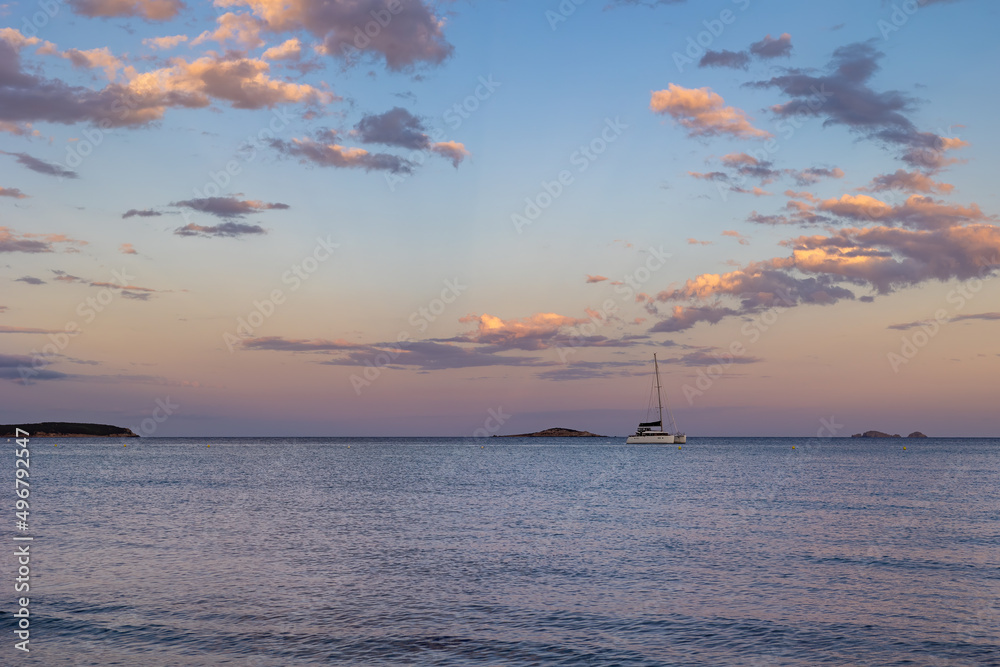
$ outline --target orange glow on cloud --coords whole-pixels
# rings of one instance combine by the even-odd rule
[[[767,138],[772,136],[769,132],[753,127],[742,110],[725,105],[723,98],[709,88],[689,89],[671,83],[667,90],[653,91],[649,108],[656,113],[670,115],[693,136],[713,136],[726,134],[739,138]]]
[[[507,339],[544,335],[550,335],[564,326],[571,326],[584,323],[589,320],[569,317],[553,313],[538,313],[524,318],[506,320],[487,314],[479,315],[468,315],[461,318],[460,322],[467,323],[476,322],[478,325],[477,338],[481,339],[487,337],[495,338],[500,337]]]

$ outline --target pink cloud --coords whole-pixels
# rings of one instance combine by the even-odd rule
[[[26,327],[19,327],[3,325],[0,325],[0,334],[36,334],[59,333],[64,333],[60,330],[55,330]]]
[[[815,203],[821,201],[816,196],[809,192],[805,191],[797,192],[790,189],[783,193],[788,197],[798,199],[803,199],[807,201]]]
[[[867,281],[883,294],[902,286],[915,284],[928,280],[968,279],[983,274],[984,269],[1000,267],[1000,228],[991,225],[975,224],[966,226],[926,230],[913,230],[885,227],[840,230],[832,236],[799,237],[783,243],[793,249],[791,265],[802,271],[828,274]]]
[[[534,336],[540,333],[552,333],[561,327],[583,323],[588,320],[569,317],[553,313],[538,313],[522,318],[505,320],[488,314],[463,316],[459,321],[465,323],[477,323],[477,338],[513,337],[517,338]]]
[[[372,153],[360,147],[347,147],[331,142],[319,141],[308,138],[293,138],[291,142],[280,140],[273,141],[272,145],[282,153],[298,157],[300,161],[326,167],[351,168],[359,168],[367,170],[382,170],[394,173],[411,173],[414,165],[409,160],[395,155],[384,153]]]
[[[262,55],[263,58],[269,60],[298,60],[301,56],[301,41],[297,38],[292,38],[287,40],[279,46],[268,48]]]
[[[974,203],[967,207],[943,203],[930,197],[916,194],[909,196],[904,203],[893,206],[871,196],[845,194],[839,199],[828,199],[819,203],[817,209],[853,220],[872,220],[887,224],[897,223],[907,227],[922,229],[937,229],[953,226],[964,222],[983,221],[992,217],[987,215]]]
[[[389,70],[409,70],[419,64],[438,65],[450,56],[454,48],[444,38],[443,31],[446,21],[433,13],[431,5],[420,0],[398,0],[388,3],[383,0],[354,0],[350,2],[319,0],[217,0],[216,4],[225,8],[246,7],[272,32],[292,32],[304,30],[322,40],[319,50],[323,53],[352,62],[361,54],[371,54],[384,60]]]
[[[119,70],[125,67],[125,63],[113,54],[107,46],[86,50],[71,49],[55,54],[70,61],[74,67],[85,69],[102,68],[108,80],[113,80]]]
[[[801,236],[781,243],[792,250],[790,255],[752,263],[742,268],[723,274],[706,273],[686,281],[682,287],[661,292],[656,297],[657,302],[691,301],[688,305],[675,306],[671,315],[654,326],[653,331],[668,332],[684,330],[699,322],[718,322],[724,317],[754,313],[770,307],[793,307],[804,303],[827,304],[857,297],[849,287],[867,286],[882,295],[929,281],[965,280],[992,275],[1000,268],[1000,228],[985,223],[934,229],[912,230],[886,226],[844,229],[830,235]]]
[[[902,159],[910,165],[914,167],[936,172],[947,166],[962,162],[960,158],[952,158],[945,156],[944,152],[969,147],[969,143],[956,137],[946,137],[934,135],[930,133],[920,133],[922,141],[908,149],[902,154]]]
[[[794,179],[799,186],[804,186],[811,185],[818,182],[824,178],[829,178],[838,179],[843,178],[845,174],[843,170],[839,168],[821,168],[813,167],[801,170],[786,170]]]
[[[761,41],[751,44],[750,48],[750,52],[757,57],[766,59],[790,56],[792,47],[791,42],[791,37],[789,33],[783,33],[777,38],[772,38],[770,34],[766,35]]]
[[[477,325],[476,330],[461,337],[460,340],[486,345],[499,349],[513,349],[538,350],[550,347],[567,336],[561,331],[565,328],[574,326],[591,321],[587,319],[574,318],[553,313],[537,313],[524,318],[504,320],[488,314],[478,315],[467,315],[459,320],[463,323],[473,323]]]
[[[259,225],[228,221],[212,226],[206,226],[190,223],[182,227],[175,229],[174,234],[179,236],[192,237],[196,236],[203,237],[239,237],[253,235],[262,235],[267,233],[265,229]]]
[[[464,144],[454,141],[446,141],[444,142],[437,142],[429,145],[429,150],[434,153],[442,156],[451,161],[453,166],[457,168],[462,161],[470,155]]]
[[[931,177],[920,172],[910,172],[899,168],[893,173],[876,176],[866,189],[874,192],[898,190],[907,192],[948,194],[953,192],[954,186],[947,183],[934,181]]]
[[[173,48],[184,42],[188,41],[188,35],[179,34],[179,35],[150,38],[143,39],[142,43],[148,47],[161,50],[165,50]]]
[[[725,106],[724,99],[709,88],[689,89],[671,83],[667,89],[652,92],[650,107],[654,113],[669,115],[688,131],[689,136],[718,136],[727,135],[738,138],[763,138],[772,137],[770,133],[753,127],[743,111],[731,106]]]
[[[254,49],[264,45],[264,41],[260,36],[261,31],[266,27],[266,23],[249,14],[242,13],[238,14],[227,12],[217,17],[216,21],[218,26],[214,31],[204,31],[192,41],[192,45],[198,45],[210,40],[222,43],[230,42],[235,43],[246,49]]]
[[[264,60],[238,57],[224,58],[206,56],[190,62],[182,58],[171,58],[170,66],[140,74],[130,67],[126,69],[127,89],[136,99],[141,100],[161,117],[165,106],[203,107],[208,105],[211,99],[225,100],[237,109],[256,109],[286,103],[311,104],[329,104],[337,99],[332,93],[318,89],[308,84],[297,84],[269,77],[270,65]]]
[[[70,0],[70,4],[75,12],[82,15],[92,17],[136,17],[151,21],[164,21],[174,18],[185,5],[181,0]]]
[[[760,164],[760,161],[756,158],[746,153],[741,152],[737,153],[732,153],[724,155],[721,159],[722,163],[730,167],[743,166],[756,166]]]
[[[4,132],[18,136],[40,136],[40,132],[33,129],[31,123],[22,123],[0,120],[0,132]]]
[[[26,233],[20,234],[3,225],[0,229],[0,252],[46,253],[55,251],[55,246],[60,243],[69,246],[66,251],[75,252],[73,246],[88,245],[85,241],[73,239],[63,234],[48,234]]]
[[[236,109],[258,109],[282,104],[323,105],[339,99],[330,92],[307,84],[295,83],[271,77],[267,61],[230,54],[223,56],[215,54],[190,61],[180,58],[170,58],[168,66],[140,73],[132,66],[125,66],[120,76],[123,82],[114,82],[99,90],[72,86],[58,79],[47,79],[21,66],[18,46],[25,38],[11,36],[15,31],[0,32],[0,58],[6,62],[9,74],[6,85],[0,88],[0,122],[5,130],[26,133],[27,123],[41,121],[69,124],[86,122],[113,127],[145,125],[161,119],[167,108],[203,108],[215,101],[224,101]],[[101,66],[112,71],[117,67],[113,56],[101,50],[66,52],[84,66]]]
[[[7,197],[19,199],[27,198],[29,196],[25,194],[19,189],[17,188],[8,188],[0,187],[0,197]]]
[[[742,234],[737,231],[733,230],[726,230],[720,233],[722,236],[734,238],[738,240],[741,245],[749,245],[749,239]]]
[[[682,331],[692,327],[699,322],[706,322],[713,324],[728,316],[738,314],[735,310],[726,307],[706,306],[687,306],[675,305],[671,311],[670,317],[657,323],[650,331],[655,332],[673,332]]]
[[[235,196],[226,196],[224,197],[207,197],[173,202],[169,205],[189,209],[227,219],[243,217],[249,214],[261,212],[267,210],[289,210],[289,205],[279,202],[274,203],[257,200],[242,200]],[[141,217],[145,212],[135,212]],[[122,217],[129,217],[130,211]]]

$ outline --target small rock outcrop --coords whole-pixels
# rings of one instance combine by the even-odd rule
[[[0,437],[11,438],[18,437],[16,428],[29,433],[28,438],[43,437],[140,437],[130,429],[109,425],[86,423],[45,422],[40,423],[0,425]]]
[[[909,438],[927,438],[928,436],[919,431],[915,431],[906,436]]]
[[[537,432],[513,435],[492,436],[495,437],[606,437],[585,431],[581,431],[565,428],[560,428],[556,427]]]

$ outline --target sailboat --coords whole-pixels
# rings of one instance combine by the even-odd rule
[[[681,444],[686,443],[686,435],[678,432],[671,412],[667,406],[667,413],[670,423],[671,430],[666,432],[663,428],[663,415],[664,407],[662,397],[662,391],[658,368],[658,361],[654,352],[654,385],[657,398],[658,420],[647,422],[640,422],[635,434],[627,438],[626,444]]]

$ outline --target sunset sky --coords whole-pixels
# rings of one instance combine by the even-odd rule
[[[1000,165],[997,4],[986,0],[800,2],[647,0],[516,2],[389,0],[215,0],[45,0],[0,4],[0,379],[0,422],[83,421],[123,425],[148,435],[462,435],[522,432],[561,426],[623,436],[646,414],[652,354],[659,355],[666,396],[688,435],[813,435],[831,419],[839,436],[870,429],[944,436],[996,436],[1000,344],[1000,208],[995,181]]]

